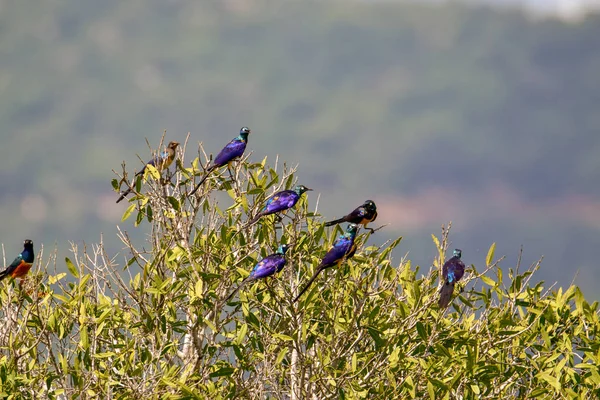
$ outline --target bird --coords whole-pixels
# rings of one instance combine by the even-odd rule
[[[356,251],[355,239],[358,228],[357,224],[352,223],[348,225],[346,232],[338,237],[338,238],[334,243],[332,247],[326,254],[321,261],[315,272],[304,288],[298,294],[292,302],[296,302],[307,290],[322,271],[327,268],[339,265],[345,261],[353,257]]]
[[[375,230],[371,228],[367,228],[367,224],[376,220],[377,216],[377,208],[375,204],[372,200],[366,200],[363,204],[355,209],[350,213],[338,219],[327,222],[323,225],[327,227],[338,224],[344,222],[359,224],[363,225],[367,229],[373,234]]]
[[[242,156],[245,150],[248,140],[248,136],[251,132],[250,128],[246,127],[242,127],[238,136],[231,140],[218,154],[214,160],[212,165],[207,169],[204,176],[189,195],[193,195],[215,169],[229,164],[233,160]]]
[[[462,252],[460,249],[455,249],[453,253],[453,257],[448,260],[443,266],[442,271],[442,275],[444,280],[444,284],[440,290],[440,297],[438,302],[439,308],[446,308],[450,302],[454,289],[456,283],[463,277],[465,269],[465,263],[461,260]]]
[[[264,258],[256,264],[250,273],[250,275],[242,281],[238,287],[226,298],[226,301],[230,300],[245,284],[259,279],[263,279],[273,275],[281,271],[286,264],[285,254],[290,246],[287,244],[281,244],[278,248],[276,252]]]
[[[264,207],[246,226],[250,226],[263,216],[268,215],[287,210],[294,206],[298,201],[304,192],[313,190],[303,185],[298,185],[293,189],[280,191],[271,196],[266,202]]]
[[[31,267],[34,260],[34,255],[33,244],[32,240],[26,239],[24,242],[24,249],[13,261],[5,270],[0,272],[0,281],[9,276],[13,278],[22,278],[27,274]]]
[[[156,156],[149,161],[145,163],[144,167],[140,171],[135,174],[135,178],[141,175],[145,172],[147,165],[151,165],[156,168],[160,172],[169,167],[173,161],[176,153],[176,149],[180,143],[175,141],[170,141],[165,151]],[[133,190],[131,187],[121,194],[121,196],[117,199],[116,203],[118,203],[124,199]]]

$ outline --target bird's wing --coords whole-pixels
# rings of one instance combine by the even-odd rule
[[[233,140],[225,146],[218,154],[212,163],[217,166],[222,166],[228,163],[234,159],[243,155],[246,146],[245,142],[237,140]]]
[[[353,240],[346,238],[340,238],[334,243],[333,247],[329,250],[321,261],[321,265],[328,267],[335,265],[339,261],[345,257],[351,250],[353,245]]]
[[[286,190],[278,193],[271,197],[267,202],[265,206],[264,211],[271,213],[278,212],[287,209],[291,207],[295,204],[296,198],[295,200],[296,193],[290,190]]]
[[[253,279],[260,279],[265,278],[272,275],[276,272],[277,268],[276,261],[273,256],[268,256],[256,264],[250,275]]]

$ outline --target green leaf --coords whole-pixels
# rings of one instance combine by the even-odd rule
[[[235,339],[234,344],[239,345],[241,345],[246,336],[248,329],[248,324],[242,324]]]
[[[60,273],[56,275],[52,275],[48,276],[48,284],[52,285],[53,284],[63,279],[68,274],[64,273]]]
[[[438,250],[441,249],[440,243],[438,238],[435,235],[431,234],[432,239],[435,245]]]
[[[278,333],[273,333],[272,336],[281,340],[286,341],[292,341],[295,340],[291,337],[287,335]]]
[[[74,277],[79,278],[79,273],[76,267],[75,266],[68,257],[65,257],[65,262],[67,267],[69,271]]]
[[[495,241],[490,247],[487,254],[486,259],[486,266],[488,266],[492,265],[494,255],[496,246],[496,245]]]
[[[156,168],[150,164],[146,164],[146,169],[144,174],[146,177],[149,173],[155,180],[160,180],[160,174]]]
[[[427,341],[427,334],[424,326],[421,322],[417,322],[416,325],[417,331],[420,337],[423,341]]]
[[[496,286],[496,282],[492,279],[487,276],[483,275],[482,274],[481,279],[485,284],[486,284],[490,286],[494,287]]]
[[[136,204],[134,203],[132,203],[125,211],[121,219],[122,222],[129,218],[129,217],[135,209],[136,208]]]
[[[214,372],[209,375],[212,378],[224,376],[229,376],[233,374],[234,371],[235,373],[235,368],[229,367],[223,367]]]
[[[172,196],[168,196],[167,199],[169,203],[173,208],[176,211],[180,211],[180,203],[176,198]]]
[[[288,348],[287,347],[283,347],[285,348],[282,348],[278,355],[276,360],[275,363],[277,365],[281,364],[281,363],[284,359],[286,356],[288,352]]]
[[[435,392],[434,388],[431,382],[429,380],[427,383],[427,389],[429,396],[431,400],[435,400],[436,399]]]

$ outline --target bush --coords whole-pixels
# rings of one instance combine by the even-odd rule
[[[522,272],[520,266],[509,268],[507,281],[491,246],[485,267],[470,266],[448,310],[437,307],[438,278],[448,245],[449,226],[434,242],[439,255],[424,275],[406,257],[395,261],[391,255],[401,242],[401,237],[380,246],[367,245],[370,234],[358,235],[359,249],[355,257],[337,268],[326,270],[298,303],[290,302],[331,245],[340,228],[325,230],[316,211],[309,211],[307,195],[280,223],[270,215],[250,227],[244,226],[271,193],[295,184],[295,168],[269,166],[266,158],[259,163],[238,162],[233,169],[234,182],[224,170],[213,173],[193,199],[186,195],[203,173],[197,158],[189,169],[180,158],[168,184],[162,185],[159,174],[150,168],[123,218],[136,218],[136,225],[149,231],[150,250],[134,246],[124,230],[119,236],[128,249],[128,262],[122,267],[99,245],[72,248],[74,256],[65,260],[68,273],[32,274],[23,286],[13,283],[3,286],[1,294],[3,323],[0,334],[0,381],[2,398],[217,399],[252,398],[294,399],[507,398],[591,398],[600,395],[598,323],[598,303],[588,304],[577,286],[551,291],[532,281],[539,262]],[[292,243],[286,268],[273,278],[248,284],[227,303],[223,299],[246,277],[257,260],[273,252],[280,242]],[[55,260],[50,256],[45,269]]]

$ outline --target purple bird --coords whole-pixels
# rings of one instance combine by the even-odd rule
[[[262,211],[259,212],[246,226],[250,226],[263,216],[268,215],[287,210],[294,206],[298,201],[304,192],[311,191],[313,190],[302,185],[298,185],[292,190],[285,190],[276,193],[268,199]]]
[[[465,269],[465,265],[461,259],[462,253],[461,249],[455,249],[452,258],[447,261],[443,266],[442,275],[443,275],[444,283],[440,291],[440,297],[438,302],[439,308],[446,308],[450,302],[454,289],[456,281],[457,282],[463,277]]]
[[[312,277],[304,288],[299,293],[293,301],[296,302],[305,292],[311,285],[320,273],[322,271],[327,268],[339,265],[346,260],[352,258],[356,251],[355,239],[358,228],[358,224],[349,224],[345,233],[338,238],[334,243],[331,249],[325,255]]]
[[[250,273],[250,275],[242,281],[240,285],[227,297],[226,301],[232,298],[245,284],[259,279],[263,279],[273,275],[281,271],[286,264],[285,253],[289,249],[289,245],[285,244],[281,244],[278,248],[276,252],[266,257],[256,264]]]
[[[248,140],[248,136],[252,131],[247,127],[242,127],[238,136],[229,142],[218,154],[214,160],[212,165],[208,168],[204,176],[189,195],[193,195],[215,169],[227,165],[232,161],[242,156],[245,150]]]

